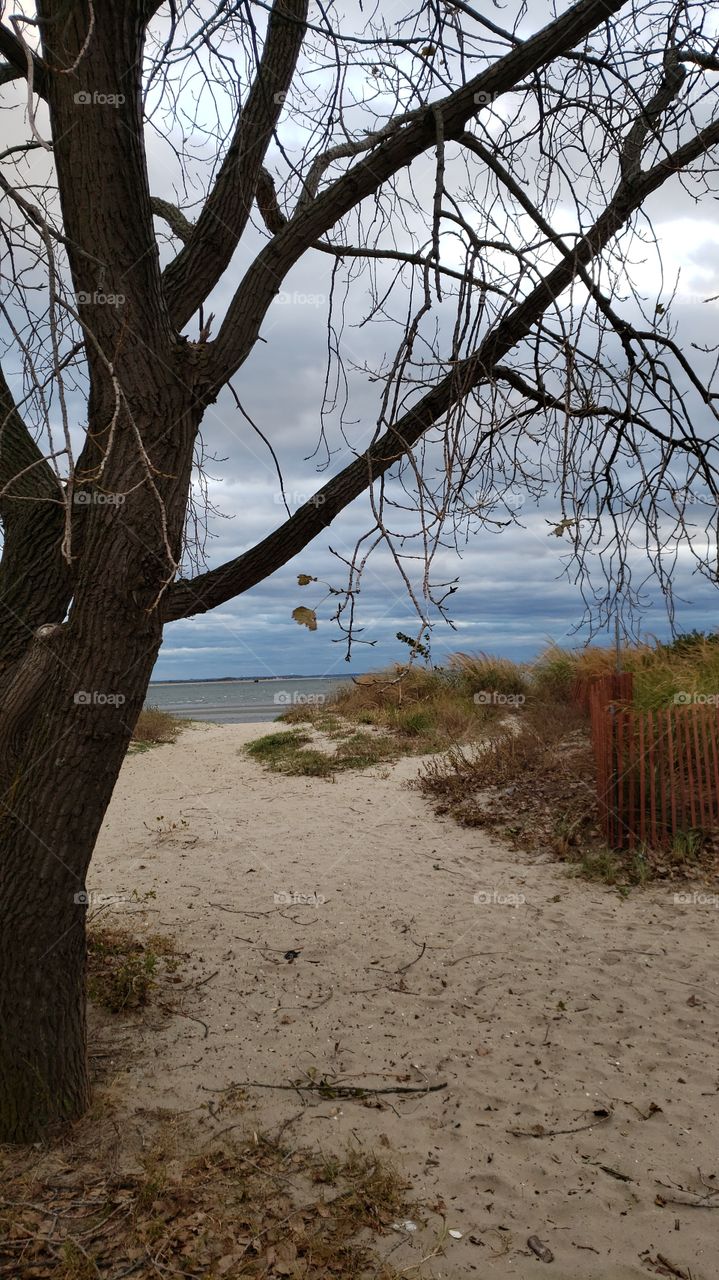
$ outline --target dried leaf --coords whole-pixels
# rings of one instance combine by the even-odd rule
[[[293,619],[300,625],[307,626],[310,631],[317,631],[317,625],[316,612],[306,607],[301,606],[294,609],[292,615]]]

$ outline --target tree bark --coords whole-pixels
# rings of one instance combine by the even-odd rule
[[[162,636],[156,613],[145,615],[144,627],[139,611],[126,610],[124,624],[109,616],[107,611],[90,627],[73,622],[40,629],[18,671],[4,705],[0,744],[0,1063],[0,1141],[32,1141],[84,1112],[89,1097],[85,1051],[85,877],[92,852],[142,702]]]
[[[36,628],[31,643],[0,690],[0,1141],[33,1141],[84,1112],[89,1095],[85,1051],[85,879],[93,849],[143,701],[163,635],[159,603],[179,552],[198,413],[187,412],[184,385],[166,386],[167,373],[161,372],[154,386],[135,387],[128,398],[129,414],[119,422],[106,479],[109,490],[129,490],[124,503],[93,502],[92,487],[83,518],[82,550],[74,575],[74,596],[67,621]],[[144,439],[161,441],[147,458],[154,480],[147,480],[129,415]],[[158,417],[143,420],[138,408],[140,395],[159,408]],[[170,421],[173,425],[172,438],[161,439]]]

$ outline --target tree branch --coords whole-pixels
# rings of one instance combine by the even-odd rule
[[[384,248],[335,244],[325,240],[318,240],[310,247],[318,251],[339,259],[346,257],[398,262],[430,269],[445,277],[473,284],[477,288],[493,292],[503,292],[496,287],[470,276],[464,271],[437,265],[433,257],[421,253]],[[266,227],[274,234],[287,224],[288,220],[280,209],[271,175],[263,168],[256,195],[257,204]]]
[[[342,510],[411,450],[426,432],[477,387],[492,378],[497,365],[516,344],[526,337],[552,301],[557,299],[583,267],[599,254],[645,200],[671,176],[719,144],[719,121],[715,122],[671,155],[630,181],[622,180],[608,206],[568,256],[564,257],[509,315],[498,322],[473,354],[459,363],[443,379],[364,452],[324,486],[291,517],[248,552],[218,568],[189,581],[179,581],[169,592],[165,602],[165,622],[203,613],[246,591],[287,563],[328,526]]]
[[[173,324],[179,330],[184,327],[218,281],[229,264],[249,218],[258,177],[271,138],[282,110],[285,96],[290,87],[304,37],[308,0],[275,0],[269,20],[264,48],[255,79],[240,115],[236,129],[215,184],[181,251],[163,272],[163,285]]]
[[[0,69],[0,83],[4,83],[17,78],[26,78],[28,73],[27,54],[21,43],[14,34],[5,27],[0,24],[0,53],[6,60],[6,65]],[[33,89],[40,97],[45,98],[47,89],[46,84],[44,63],[35,55],[33,61]]]
[[[11,391],[0,367],[0,517],[4,531],[3,553],[0,562],[0,684],[3,671],[11,666],[23,652],[29,635],[42,623],[62,621],[69,601],[71,574],[60,553],[64,521],[63,490],[53,470],[33,439],[15,404]]]
[[[11,524],[13,513],[18,509],[21,500],[62,500],[62,492],[58,479],[33,438],[17,408],[2,368],[0,368],[0,515],[6,528]]]
[[[157,216],[166,222],[175,236],[184,243],[189,242],[195,226],[185,215],[179,207],[159,197],[151,196],[150,202],[153,215]]]
[[[421,118],[404,126],[358,162],[292,218],[258,256],[245,275],[231,303],[217,337],[208,352],[208,399],[213,399],[251,351],[264,318],[288,271],[314,242],[320,239],[337,221],[435,142],[437,111],[442,114],[444,140],[455,140],[484,103],[513,88],[520,79],[567,52],[612,14],[623,8],[626,0],[580,0],[571,9],[453,93],[428,108]]]

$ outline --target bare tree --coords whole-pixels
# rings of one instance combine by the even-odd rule
[[[461,0],[407,6],[390,24],[353,3],[309,6],[308,0],[261,2],[44,0],[0,24],[0,82],[13,135],[2,155],[5,371],[0,383],[0,517],[4,538],[0,577],[0,1140],[31,1140],[87,1105],[83,891],[90,858],[168,622],[210,610],[260,582],[311,542],[364,490],[370,495],[370,526],[348,567],[345,626],[365,556],[378,540],[390,547],[422,614],[446,589],[431,582],[432,555],[465,528],[511,516],[510,487],[557,484],[563,504],[559,530],[573,538],[577,555],[610,517],[607,568],[623,570],[635,527],[659,544],[687,529],[683,499],[698,481],[715,498],[714,442],[696,412],[717,416],[709,351],[699,373],[672,328],[671,310],[645,306],[632,284],[632,255],[639,238],[652,247],[647,202],[666,183],[683,184],[695,198],[711,190],[719,131],[715,102],[719,55],[704,6],[681,0],[578,0],[532,35],[522,5],[510,30]],[[260,339],[263,322],[292,268],[307,256],[331,266],[330,366],[317,431],[343,430],[356,456],[252,549],[221,567],[187,576],[183,558],[203,414],[221,396],[243,403],[231,383]],[[351,304],[396,327],[397,349],[377,370],[377,426],[362,444],[344,412],[342,310]],[[411,516],[426,570],[419,591],[410,583],[403,551]],[[177,182],[164,188],[150,158],[171,153]]]

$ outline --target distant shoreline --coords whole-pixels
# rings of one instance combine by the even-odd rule
[[[251,683],[280,682],[291,680],[335,680],[351,679],[355,676],[363,675],[367,673],[342,673],[344,674],[323,675],[319,674],[311,675],[303,675],[291,674],[276,676],[261,676],[197,678],[193,677],[178,679],[150,680],[150,686],[163,685],[233,683],[247,682]]]

